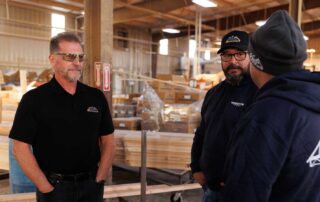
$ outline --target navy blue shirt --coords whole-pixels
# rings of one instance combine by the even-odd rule
[[[237,122],[245,112],[247,108],[252,102],[256,93],[257,89],[249,76],[245,76],[238,86],[234,86],[226,81],[221,82],[221,83],[207,92],[201,111],[202,119],[200,125],[197,129],[195,134],[191,152],[191,164],[190,164],[193,173],[201,171],[205,174],[207,184],[211,190],[221,189],[219,183],[222,181],[224,164],[225,163],[226,149],[231,135]]]
[[[306,71],[298,71],[285,74],[275,77],[267,83],[259,90],[256,101],[251,107],[248,112],[239,123],[232,138],[230,146],[230,153],[227,155],[225,175],[227,179],[225,185],[223,197],[223,202],[319,202],[320,200],[320,126],[320,74]]]
[[[54,77],[50,82],[28,92],[24,95],[19,105],[9,137],[32,145],[35,157],[40,167],[44,171],[48,171],[66,174],[71,174],[91,171],[97,167],[100,159],[99,140],[100,136],[105,135],[112,134],[114,129],[107,102],[103,94],[100,90],[90,87],[78,82],[76,92],[74,95],[69,94],[61,87]]]

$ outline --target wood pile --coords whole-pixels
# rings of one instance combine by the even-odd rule
[[[22,94],[20,92],[16,91],[0,91],[1,101],[2,104],[0,110],[1,108],[1,122],[13,122],[16,111],[19,103],[21,99]],[[6,125],[8,125],[7,123]]]
[[[174,169],[185,170],[189,170],[190,156],[191,147],[193,139],[194,134],[180,133],[149,132],[148,131],[147,138],[147,167],[158,168]],[[140,167],[141,163],[140,159],[141,155],[141,131],[131,131],[117,130],[115,133],[117,141],[116,153],[120,151],[124,151],[124,163],[130,166]]]
[[[113,122],[114,128],[118,129],[131,130],[140,130],[141,126],[141,118],[139,117],[129,117],[125,118],[113,118]]]
[[[20,101],[21,97],[21,93],[20,93],[16,91],[0,91],[1,101],[1,108],[0,115],[1,113],[0,132],[0,169],[9,170],[9,156],[8,151],[9,153],[8,142],[8,136],[11,129],[18,104]]]
[[[0,169],[7,170],[9,170],[9,156],[8,141],[8,137],[6,136],[0,136]]]

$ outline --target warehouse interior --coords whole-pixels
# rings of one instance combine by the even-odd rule
[[[115,128],[116,146],[115,169],[122,169],[137,173],[148,167],[148,174],[157,171],[178,177],[177,182],[167,182],[163,178],[153,193],[170,193],[167,198],[164,197],[158,201],[170,201],[171,196],[183,197],[175,193],[190,195],[187,190],[197,190],[193,195],[200,197],[200,187],[189,179],[190,150],[195,130],[201,121],[200,112],[204,96],[208,90],[223,80],[220,56],[217,52],[220,47],[223,35],[233,30],[246,31],[250,35],[259,28],[258,23],[264,21],[276,10],[287,10],[300,26],[305,36],[308,56],[303,66],[311,71],[320,71],[320,0],[212,0],[213,7],[203,7],[190,0],[0,0],[0,82],[1,86],[0,141],[0,167],[1,171],[0,194],[9,194],[7,183],[9,166],[8,151],[8,137],[19,101],[24,93],[49,81],[53,76],[48,58],[50,38],[60,32],[68,31],[77,33],[82,39],[86,58],[84,72],[81,79],[84,83],[102,90],[107,98],[111,110]],[[149,181],[140,177],[149,177],[141,175],[131,187],[124,188],[114,195],[114,201],[120,201],[120,197],[128,197],[125,201],[139,201],[144,187]],[[18,201],[34,200],[34,195],[26,195]],[[130,195],[129,190],[134,188],[136,192]],[[118,188],[108,191],[109,196]],[[117,181],[116,175],[110,181]],[[187,199],[183,201],[195,201],[195,199]]]

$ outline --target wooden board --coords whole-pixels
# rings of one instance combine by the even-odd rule
[[[6,136],[0,136],[0,169],[9,170],[9,156],[8,141],[8,137]]]
[[[107,199],[121,197],[136,196],[140,195],[140,188],[141,184],[139,183],[132,183],[134,184],[129,184],[113,185],[105,186],[104,191],[104,198]],[[199,189],[201,188],[199,184],[195,183],[191,184],[173,185],[170,185],[172,186],[161,184],[159,185],[155,185],[147,186],[146,193],[147,195],[154,194],[170,192],[175,192],[188,190]],[[23,193],[21,194],[14,194],[0,195],[0,202],[34,202],[35,200],[35,193]]]
[[[190,163],[190,155],[191,147],[193,139],[194,134],[182,133],[175,133],[153,132],[149,132],[147,136],[147,167],[172,169],[189,170],[188,164]],[[117,139],[121,139],[123,142],[123,146],[125,157],[125,164],[131,166],[140,167],[141,163],[140,161],[141,155],[141,132],[137,131],[123,131],[117,130],[115,133]]]
[[[13,122],[9,121],[2,121],[0,124],[0,135],[4,136],[8,136],[12,126]]]

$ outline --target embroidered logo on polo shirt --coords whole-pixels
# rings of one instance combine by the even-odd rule
[[[87,112],[98,113],[99,111],[96,107],[92,106],[91,106],[87,108]]]
[[[309,164],[309,167],[313,167],[319,165],[320,165],[320,140],[312,153],[309,157],[306,162],[307,163]]]
[[[243,103],[231,101],[231,104],[234,106],[238,107],[242,107],[246,104]]]

